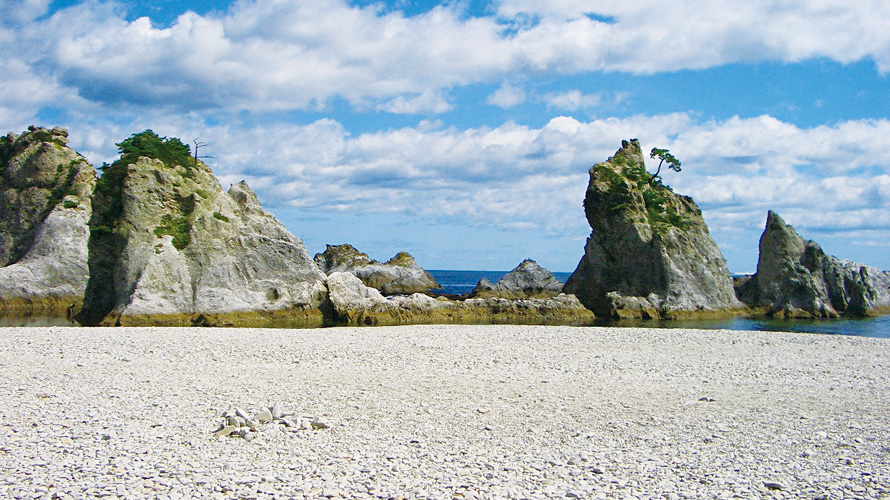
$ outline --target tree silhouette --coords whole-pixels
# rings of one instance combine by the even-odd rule
[[[681,172],[681,162],[666,149],[653,148],[650,153],[650,158],[660,160],[656,171],[649,180],[650,186],[656,179],[660,179],[660,171],[663,165],[666,163],[669,169],[677,172]]]

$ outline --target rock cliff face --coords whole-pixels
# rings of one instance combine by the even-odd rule
[[[519,265],[495,284],[484,278],[478,282],[475,288],[471,293],[472,297],[485,298],[489,297],[514,298],[530,298],[535,297],[539,298],[554,297],[560,294],[564,285],[554,277],[553,273],[537,264],[534,260],[526,259]]]
[[[442,297],[434,298],[421,293],[404,296],[384,297],[377,289],[365,286],[360,279],[348,272],[335,272],[328,276],[328,285],[332,323],[343,325],[383,325],[433,323],[469,323],[588,324],[594,320],[594,315],[580,303],[575,296],[563,294],[549,298],[510,299],[498,298],[475,298],[462,301],[454,301]]]
[[[890,274],[875,268],[828,256],[816,242],[804,239],[775,212],[770,211],[759,245],[760,252],[756,274],[739,287],[739,297],[753,308],[762,309],[771,316],[833,318],[841,315],[861,316],[873,313],[890,311]]]
[[[91,212],[91,194],[96,182],[95,171],[84,158],[68,147],[67,131],[61,128],[49,129],[32,127],[20,136],[12,134],[0,138],[0,267],[0,308],[18,314],[60,314],[70,307],[81,303],[88,277],[87,255],[88,223]]]
[[[644,158],[638,140],[622,141],[622,147],[607,161],[590,168],[590,179],[584,202],[585,213],[592,230],[580,263],[564,287],[564,292],[574,294],[599,317],[627,318],[691,318],[729,314],[742,309],[743,305],[737,300],[724,258],[710,236],[700,210],[691,198],[678,195],[659,181],[650,182],[651,177],[645,170]]]
[[[161,139],[149,130],[121,143],[122,158],[104,170],[93,196],[94,213],[90,221],[89,265],[90,275],[82,310],[76,318],[83,324],[224,324],[257,323],[270,318],[306,324],[320,324],[323,316],[319,308],[326,298],[325,278],[307,253],[300,239],[290,234],[284,226],[261,207],[254,193],[242,182],[224,192],[208,167],[188,155],[188,148],[176,139]]]
[[[388,261],[382,264],[372,259],[349,244],[342,245],[327,245],[325,252],[316,254],[314,260],[321,270],[329,275],[336,272],[348,272],[358,277],[365,285],[376,289],[386,295],[409,294],[440,288],[432,276],[420,267],[411,255],[405,252],[400,252]]]

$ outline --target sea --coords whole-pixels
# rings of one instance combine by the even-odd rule
[[[781,320],[761,318],[732,318],[713,320],[675,321],[659,321],[655,320],[629,321],[596,320],[594,326],[642,327],[653,328],[685,328],[795,332],[822,334],[890,338],[890,315],[876,317],[849,319],[821,320]],[[468,294],[483,277],[495,284],[509,271],[442,270],[427,270],[443,288],[435,292],[444,295],[458,296]],[[71,326],[74,324],[62,318],[40,317],[0,317],[0,327],[22,327]],[[564,283],[572,273],[566,272],[553,272],[556,278]]]
[[[865,318],[823,320],[748,318],[731,318],[711,320],[677,321],[646,320],[632,321],[595,320],[595,326],[616,326],[658,328],[685,328],[790,332],[846,335],[885,338],[890,338],[890,316],[884,316]],[[449,270],[427,270],[443,288],[436,292],[446,295],[463,295],[469,293],[482,278],[486,278],[494,284],[509,272],[507,271],[471,271]],[[566,272],[554,272],[554,277],[564,283],[572,273]]]

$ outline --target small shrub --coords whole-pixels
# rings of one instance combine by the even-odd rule
[[[63,203],[63,207],[67,209],[76,208],[79,204],[75,201],[69,200],[65,200]]]
[[[90,231],[91,235],[98,235],[111,234],[113,231],[111,227],[103,225],[98,226],[91,226]]]
[[[229,222],[229,218],[219,212],[213,212],[213,217],[221,221],[225,222]]]
[[[191,225],[187,219],[182,216],[175,218],[167,213],[162,217],[160,225],[154,230],[154,234],[159,237],[168,235],[173,237],[172,243],[175,248],[182,250],[190,244],[190,235]]]

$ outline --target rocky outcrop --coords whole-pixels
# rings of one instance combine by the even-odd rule
[[[209,168],[189,155],[188,148],[176,139],[162,139],[149,130],[120,143],[122,158],[106,168],[95,189],[90,227],[89,258],[90,278],[78,321],[85,325],[106,324],[263,324],[267,321],[291,324],[322,324],[322,314],[319,307],[326,299],[325,277],[307,253],[300,239],[289,233],[283,224],[262,208],[256,196],[243,181],[224,192]]]
[[[770,316],[832,318],[843,315],[858,316],[890,311],[890,273],[872,267],[843,260],[827,255],[817,243],[811,240],[805,240],[775,212],[770,211],[759,245],[760,252],[756,274],[738,286],[739,297],[751,307],[764,311]]]
[[[590,169],[590,178],[584,202],[585,213],[592,230],[585,247],[585,253],[564,288],[564,292],[575,294],[583,304],[600,316],[619,318],[692,318],[731,314],[742,310],[743,306],[736,298],[724,258],[711,237],[698,207],[690,197],[678,195],[646,172],[643,154],[638,140],[622,141],[622,147],[606,162],[597,164]]]
[[[367,286],[377,289],[386,295],[409,294],[440,288],[431,275],[420,267],[411,255],[405,252],[400,252],[387,262],[383,263],[370,259],[367,254],[358,251],[351,244],[327,245],[325,252],[316,254],[314,259],[317,265],[328,275],[337,272],[348,272],[356,276]]]
[[[320,269],[327,274],[338,272],[349,272],[351,269],[377,263],[366,254],[359,251],[348,243],[340,245],[326,245],[325,251],[314,256],[314,260]]]
[[[590,324],[594,319],[594,315],[580,303],[575,296],[563,294],[550,298],[515,299],[491,298],[476,298],[463,301],[455,301],[442,297],[434,298],[421,293],[404,296],[384,297],[378,290],[364,285],[360,279],[348,272],[335,272],[328,276],[329,300],[333,323],[341,325],[383,325],[433,323],[516,323],[539,324]]]
[[[478,298],[498,297],[510,299],[521,298],[541,298],[554,297],[560,294],[564,285],[554,277],[553,273],[537,264],[534,260],[526,259],[495,284],[484,278],[478,282],[475,288],[470,295]]]
[[[96,182],[96,172],[83,157],[68,147],[67,131],[62,128],[51,129],[32,127],[21,135],[10,134],[0,139],[0,267],[0,310],[15,314],[61,315],[80,305],[88,279],[87,246],[89,237],[88,224],[91,212],[91,194]]]

